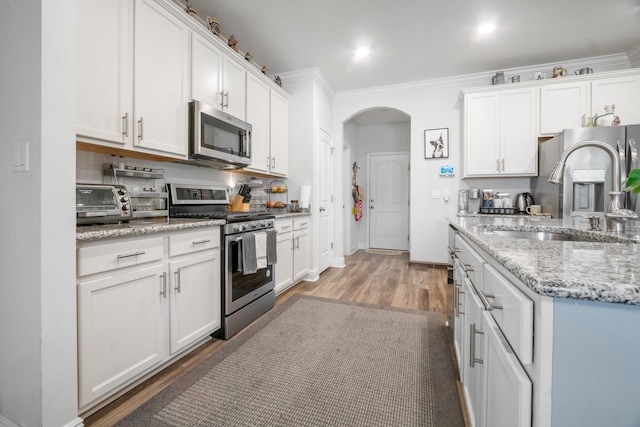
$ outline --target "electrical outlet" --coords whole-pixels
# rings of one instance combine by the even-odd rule
[[[15,142],[13,145],[13,167],[12,171],[15,173],[22,172],[29,172],[29,142]]]

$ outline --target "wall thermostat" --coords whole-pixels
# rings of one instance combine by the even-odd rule
[[[454,175],[454,166],[448,165],[443,165],[445,166],[440,166],[440,175],[443,176],[449,176]]]

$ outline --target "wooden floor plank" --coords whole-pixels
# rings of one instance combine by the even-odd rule
[[[421,264],[409,263],[409,255],[405,252],[400,255],[388,255],[368,254],[363,249],[345,258],[346,265],[342,268],[331,268],[322,273],[316,282],[301,282],[277,297],[276,304],[280,304],[296,294],[300,294],[395,307],[440,312],[445,316],[447,304],[451,303],[452,293],[446,283],[447,273],[445,269],[432,267]],[[227,342],[220,340],[212,340],[126,394],[101,410],[85,419],[85,426],[111,426],[180,377],[189,369],[220,349]]]

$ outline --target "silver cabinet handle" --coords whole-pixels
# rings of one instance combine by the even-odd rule
[[[138,121],[138,139],[141,140],[143,139],[143,117],[141,117]]]
[[[473,266],[472,264],[462,264],[464,267],[465,272],[472,272],[474,271]]]
[[[226,102],[223,107],[228,108],[229,106],[229,93],[228,91],[223,95],[226,96]]]
[[[224,109],[224,91],[221,91],[220,94],[221,99],[220,106],[221,109]]]
[[[139,251],[135,252],[126,254],[118,254],[117,257],[119,259],[133,257],[146,254],[146,252],[144,251]]]
[[[460,285],[455,283],[454,288],[454,317],[459,317],[459,291]]]
[[[505,160],[506,159],[502,158],[502,169],[501,169],[503,173],[505,170]]]
[[[484,335],[483,331],[476,329],[475,323],[470,323],[470,336],[469,340],[470,352],[470,368],[474,368],[476,363],[482,364],[484,360],[476,358],[475,353],[475,342],[476,338],[475,335],[477,334]]]
[[[162,276],[162,289],[160,293],[160,295],[164,298],[166,298],[167,294],[167,289],[166,287],[167,275],[165,271]]]
[[[180,293],[181,291],[181,283],[180,269],[177,269],[175,272],[175,276],[176,284],[175,289],[177,293]]]
[[[274,169],[275,169],[275,158],[276,160],[275,156],[273,157],[271,157],[271,168]]]
[[[205,244],[211,241],[210,239],[202,239],[204,240],[194,241],[191,243],[194,245]]]
[[[464,295],[466,293],[463,291],[458,291],[458,313],[461,314],[465,314],[465,312],[459,309],[460,304],[461,306],[460,295]]]
[[[301,223],[300,226],[301,227],[307,226],[308,223],[306,221],[305,223]]]
[[[122,118],[123,122],[122,124],[123,128],[122,134],[126,137],[128,137],[128,111]]]
[[[299,249],[300,248],[299,241],[299,237],[296,237],[296,249]]]
[[[496,159],[496,166],[497,172],[500,172],[500,159],[498,159],[500,158]]]
[[[495,297],[494,295],[484,294],[482,291],[478,290],[478,295],[480,298],[482,303],[485,308],[486,311],[493,311],[494,309],[501,310],[504,308],[500,305],[494,304],[488,301],[488,298],[494,299]]]
[[[283,225],[282,230],[286,230],[292,227],[290,226],[284,226]]]

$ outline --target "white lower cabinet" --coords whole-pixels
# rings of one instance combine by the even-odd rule
[[[481,426],[490,427],[507,427],[530,426],[532,422],[532,383],[495,321],[489,312],[483,312],[483,329],[485,347],[483,361],[483,376],[485,381],[484,388],[485,402],[484,406],[485,414]]]
[[[94,409],[111,396],[159,369],[220,328],[221,318],[220,230],[217,226],[188,231],[180,231],[143,237],[114,239],[77,244],[77,269],[79,413]]]
[[[276,220],[275,226],[277,234],[277,255],[278,261],[276,267],[275,282],[275,288],[276,294],[280,293],[299,281],[305,277],[309,270],[309,253],[310,249],[309,242],[309,216],[292,218],[283,218]]]
[[[172,355],[187,347],[204,336],[219,329],[221,325],[221,305],[220,266],[221,260],[219,251],[215,251],[188,257],[170,262],[169,266],[170,282],[170,320],[171,328],[170,351]],[[213,286],[212,282],[213,278],[218,278]]]
[[[457,235],[455,244],[459,258],[454,261],[456,294],[454,303],[458,308],[454,326],[454,344],[470,425],[474,427],[527,427],[532,425],[533,385],[524,366],[531,366],[533,345],[533,302],[483,259],[473,245]],[[476,282],[483,284],[483,289],[476,286]]]
[[[463,388],[470,423],[472,427],[483,425],[480,421],[483,415],[484,380],[483,365],[483,359],[484,337],[482,319],[483,306],[473,286],[470,281],[466,279],[463,286],[466,299],[464,324],[465,346],[465,351],[462,357],[464,361],[463,368],[465,373],[464,377]]]
[[[78,282],[78,352],[79,374],[79,407],[85,406],[161,363],[165,357],[165,301],[161,294],[164,286],[165,272],[163,263],[154,263],[142,268],[120,272],[96,279],[88,278]]]

